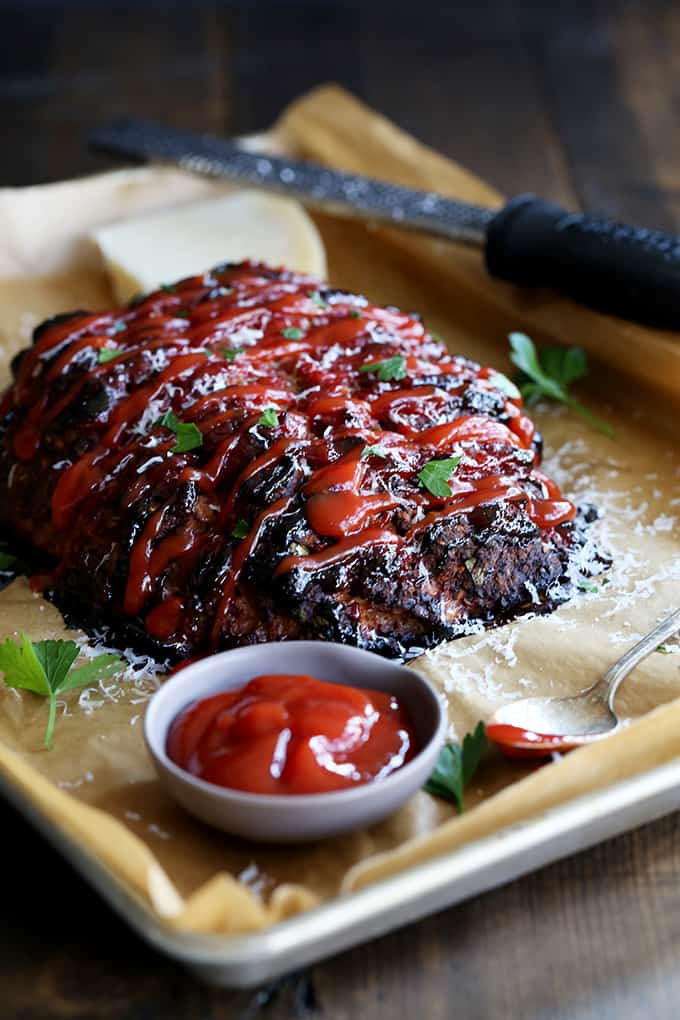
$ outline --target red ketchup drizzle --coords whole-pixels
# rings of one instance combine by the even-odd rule
[[[570,750],[579,745],[567,740],[564,736],[556,735],[542,734],[509,724],[497,723],[489,723],[486,727],[486,732],[489,739],[498,745],[501,750],[509,757],[526,758],[538,757],[542,758],[549,757],[553,752]]]
[[[386,693],[322,681],[306,675],[273,675],[257,676],[239,690],[221,693],[195,702],[175,719],[168,735],[167,752],[171,760],[190,773],[216,785],[252,793],[290,795],[328,793],[383,779],[412,759],[416,746],[411,720],[395,696]]]
[[[94,492],[117,500],[121,513],[162,484],[171,464],[179,466],[176,483],[195,484],[233,548],[231,568],[216,596],[211,640],[217,645],[225,618],[232,611],[243,566],[257,545],[266,524],[289,507],[292,497],[283,497],[254,512],[245,503],[246,484],[287,455],[302,457],[307,475],[302,492],[308,522],[323,544],[307,556],[288,556],[277,566],[277,575],[298,566],[308,571],[339,563],[357,550],[405,542],[436,520],[503,499],[518,501],[538,528],[551,529],[573,519],[576,509],[534,465],[504,469],[500,460],[532,447],[534,425],[521,413],[521,400],[503,396],[505,421],[454,410],[467,386],[494,391],[490,370],[450,355],[430,338],[419,321],[395,310],[372,306],[355,297],[336,294],[326,303],[316,281],[291,275],[272,280],[264,266],[246,264],[182,281],[168,291],[155,292],[130,309],[77,316],[47,327],[22,360],[15,385],[2,399],[2,407],[25,409],[13,439],[16,456],[25,462],[42,453],[56,479],[52,497],[52,523],[66,545],[75,539]],[[148,632],[164,640],[180,628],[184,609],[183,594],[161,593],[161,579],[182,562],[184,575],[202,551],[201,525],[193,518],[178,526],[159,509],[151,510],[131,550],[124,602],[126,614],[145,612]],[[90,445],[74,462],[60,461],[45,443],[52,423],[104,382],[108,402],[79,432]],[[451,475],[449,498],[434,497],[417,479],[426,461],[460,455],[463,460]],[[156,423],[169,410],[201,430],[203,445],[188,452],[172,452],[176,437]],[[359,370],[398,355],[404,359],[404,379],[381,381],[376,372]],[[394,515],[409,510],[417,523],[398,532]],[[275,409],[279,425],[264,428],[258,420],[267,408]],[[230,539],[238,519],[246,517],[249,533],[242,539]],[[255,431],[268,447],[254,456],[249,441]],[[99,364],[100,351],[114,348],[119,355]],[[384,454],[362,456],[366,445]],[[54,397],[45,381],[60,388]]]

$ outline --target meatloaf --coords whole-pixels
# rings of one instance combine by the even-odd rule
[[[169,285],[121,309],[60,315],[36,328],[33,345],[14,358],[14,381],[0,402],[0,527],[33,551],[37,582],[65,613],[87,628],[106,627],[129,646],[173,661],[254,642],[314,637],[350,643],[391,655],[405,655],[527,610],[549,606],[577,539],[574,507],[539,469],[540,441],[512,383],[491,369],[451,354],[418,318],[293,273],[245,261]]]

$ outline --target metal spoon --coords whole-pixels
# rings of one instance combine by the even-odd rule
[[[598,681],[575,696],[563,697],[535,697],[522,699],[497,709],[486,726],[488,736],[507,753],[519,756],[543,756],[557,750],[565,750],[601,739],[617,729],[621,724],[614,707],[615,696],[621,683],[637,664],[657,649],[662,642],[680,629],[680,608],[652,630],[610,667]]]

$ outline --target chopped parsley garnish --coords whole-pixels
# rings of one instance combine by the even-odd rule
[[[267,407],[258,420],[258,424],[264,427],[271,428],[277,427],[279,424],[279,419],[277,409],[273,407]]]
[[[319,291],[313,291],[308,293],[308,298],[312,301],[318,306],[322,309],[328,309],[328,305],[323,299]]]
[[[249,527],[248,523],[245,519],[241,518],[237,522],[232,531],[232,536],[240,540],[246,537],[249,531]]]
[[[124,349],[108,348],[101,348],[98,352],[98,364],[105,364],[117,358],[125,353]]]
[[[665,645],[662,644],[657,647],[656,652],[667,655],[672,654],[672,650]]]
[[[10,551],[7,542],[0,540],[0,572],[11,572],[16,575],[17,574],[28,572],[28,567],[21,557]]]
[[[465,735],[462,745],[456,742],[447,743],[441,750],[434,770],[424,787],[426,791],[436,796],[453,801],[459,814],[464,812],[464,788],[470,781],[477,769],[487,745],[487,740],[484,723],[480,721],[473,732]]]
[[[614,430],[607,424],[596,417],[591,411],[569,394],[569,386],[575,381],[584,377],[588,372],[587,355],[579,348],[547,347],[538,352],[532,340],[526,334],[515,332],[509,335],[511,350],[510,359],[522,372],[519,382],[522,395],[530,405],[543,397],[563,403],[599,430],[610,437],[614,436]]]
[[[581,591],[589,593],[594,594],[599,592],[599,587],[592,582],[584,579],[580,579],[577,583],[577,586]]]
[[[189,315],[189,311],[180,309],[172,313],[176,319],[178,316],[179,318],[188,319]]]
[[[177,440],[170,452],[177,453],[187,452],[203,445],[203,435],[200,429],[193,423],[182,422],[172,411],[168,411],[155,423],[154,427],[162,426],[171,430],[175,435]]]
[[[437,498],[446,498],[452,495],[452,491],[449,481],[452,473],[462,458],[462,454],[457,456],[427,462],[418,475],[418,479],[423,486]]]
[[[172,284],[161,284],[160,289],[168,293],[176,293],[176,286]]]
[[[220,352],[227,360],[231,362],[235,361],[239,354],[243,353],[244,349],[242,348],[224,348]]]
[[[350,317],[354,319],[358,319],[362,318],[362,315],[360,311],[356,309],[352,309],[351,311],[350,309]]]
[[[513,399],[519,399],[522,395],[517,386],[505,375],[499,372],[494,372],[490,375],[489,380],[495,387],[503,392],[507,396]]]
[[[281,334],[284,338],[292,340],[301,340],[304,336],[304,331],[297,327],[286,327],[281,330]]]
[[[373,445],[371,446],[365,446],[360,455],[361,459],[365,459],[371,456],[376,456],[384,459],[388,459],[388,454],[378,445]]]
[[[13,554],[4,551],[0,549],[0,571],[8,571],[13,569],[18,560],[17,556]]]
[[[359,373],[369,373],[376,372],[380,381],[402,380],[406,375],[406,363],[405,358],[401,355],[396,355],[384,360],[363,365],[359,369]]]
[[[127,667],[125,661],[112,654],[104,654],[97,656],[78,668],[71,668],[79,653],[78,645],[73,640],[50,640],[33,642],[22,632],[20,645],[9,639],[0,645],[0,669],[4,674],[4,681],[7,686],[28,690],[38,695],[49,698],[49,713],[44,739],[44,746],[51,749],[53,732],[56,718],[57,695],[93,683],[102,678],[107,678]]]

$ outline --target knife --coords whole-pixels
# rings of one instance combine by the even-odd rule
[[[483,247],[487,271],[493,276],[522,286],[549,287],[598,310],[660,328],[680,330],[680,238],[654,230],[618,223],[580,212],[571,212],[531,194],[521,194],[499,209],[480,207],[431,192],[424,192],[357,175],[342,172],[309,162],[251,152],[228,140],[176,130],[151,122],[126,118],[100,126],[88,136],[91,148],[133,159],[171,164],[192,172],[275,191],[332,212],[355,215]]]

